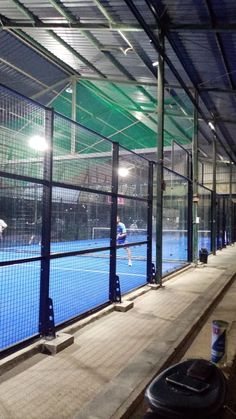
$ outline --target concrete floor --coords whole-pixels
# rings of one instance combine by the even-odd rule
[[[106,315],[81,328],[81,322],[66,331],[73,331],[75,338],[74,344],[54,356],[50,356],[39,353],[19,363],[7,371],[5,359],[0,365],[1,380],[0,393],[0,419],[96,419],[132,417],[132,412],[142,399],[143,392],[148,384],[160,370],[185,356],[209,357],[211,332],[210,328],[212,317],[207,323],[207,329],[199,333],[209,314],[219,301],[227,287],[231,286],[227,296],[227,307],[222,308],[220,302],[213,316],[231,321],[231,328],[233,332],[236,318],[234,273],[236,273],[236,247],[231,246],[208,258],[208,265],[193,267],[165,282],[164,287],[156,290],[145,287],[147,292],[134,300],[134,308],[126,313],[106,310]],[[196,344],[188,348],[197,334]]]

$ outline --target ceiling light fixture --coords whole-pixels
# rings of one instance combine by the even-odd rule
[[[208,124],[212,131],[215,131],[215,127],[213,123],[212,122],[208,122]]]
[[[70,94],[74,93],[73,92],[73,90],[71,86],[68,86],[65,91]]]

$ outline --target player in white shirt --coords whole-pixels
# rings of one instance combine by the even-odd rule
[[[117,244],[119,245],[123,245],[126,243],[127,233],[126,227],[124,223],[122,223],[119,216],[117,216]],[[125,247],[123,248],[127,251],[128,257],[128,265],[131,266],[132,266],[131,256],[131,252],[129,247]]]
[[[4,220],[0,219],[0,241],[2,241],[3,237],[3,235],[2,234],[5,229],[6,227],[7,229],[7,225]]]

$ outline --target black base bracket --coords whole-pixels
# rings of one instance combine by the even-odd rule
[[[155,264],[153,263],[152,262],[150,275],[149,282],[151,284],[153,284],[157,283],[156,278],[156,273]]]
[[[120,283],[119,276],[117,275],[115,275],[114,282],[113,292],[111,298],[112,302],[117,303],[121,303],[121,294]]]
[[[47,340],[51,340],[55,338],[56,336],[55,326],[54,317],[53,302],[51,298],[48,298],[47,303],[47,312],[45,328],[45,339]]]

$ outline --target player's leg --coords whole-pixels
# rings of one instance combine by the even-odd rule
[[[32,244],[34,242],[35,236],[36,235],[32,235],[29,241],[29,244]]]
[[[132,266],[131,253],[131,251],[129,247],[124,248],[126,249],[128,256],[128,265],[131,266]]]

